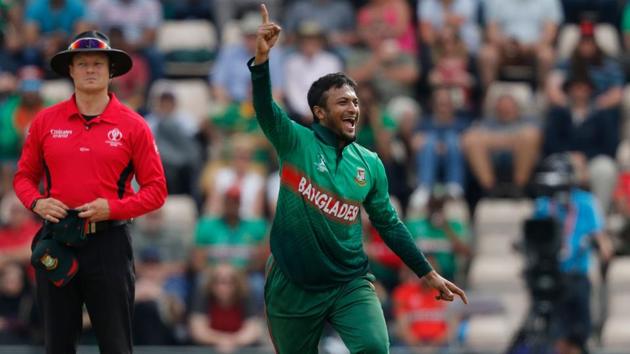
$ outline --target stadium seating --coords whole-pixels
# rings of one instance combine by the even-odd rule
[[[623,348],[627,349],[630,345],[630,256],[625,256],[613,260],[610,265],[608,273],[608,291],[609,295],[608,300],[608,317],[605,321],[602,329],[601,338],[602,345],[606,348],[615,350]]]
[[[196,119],[198,124],[203,120],[207,118],[211,108],[211,98],[209,88],[206,82],[200,79],[181,79],[177,80],[161,79],[152,84],[149,94],[149,105],[153,106],[152,104],[162,92],[169,91],[175,95],[179,109],[183,110],[189,113]]]
[[[164,213],[166,223],[170,225],[177,225],[181,231],[181,235],[187,243],[192,244],[194,229],[197,222],[197,210],[195,202],[189,195],[169,195],[162,209]]]
[[[158,31],[156,40],[158,49],[165,54],[166,63],[164,69],[167,76],[194,76],[205,77],[209,72],[217,45],[217,38],[216,30],[212,24],[205,20],[187,20],[183,21],[167,21],[161,25]]]
[[[601,338],[602,346],[614,352],[622,353],[626,353],[630,345],[630,317],[628,316],[620,317],[622,316],[611,316],[605,323],[602,331]]]
[[[467,348],[483,353],[490,352],[492,353],[501,352],[508,346],[512,335],[506,325],[506,316],[499,314],[495,315],[491,315],[475,316],[470,319],[467,329],[464,343]]]
[[[630,256],[626,256],[622,257],[616,258],[611,262],[608,272],[608,284],[609,290],[611,294],[617,293],[630,292]],[[627,305],[630,306],[630,303]]]
[[[73,94],[74,88],[70,80],[64,79],[58,79],[54,80],[44,80],[41,88],[41,92],[43,99],[52,103],[56,103],[67,99]]]

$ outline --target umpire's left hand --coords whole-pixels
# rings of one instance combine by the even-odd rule
[[[103,198],[98,198],[93,201],[80,206],[75,209],[81,212],[78,215],[79,217],[87,219],[90,222],[97,222],[102,221],[109,220],[110,211],[108,201]]]

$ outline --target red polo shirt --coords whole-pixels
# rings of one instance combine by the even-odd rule
[[[104,112],[99,116],[87,122],[79,112],[74,97],[43,110],[33,120],[26,139],[13,183],[16,194],[28,209],[36,198],[52,197],[61,201],[69,207],[74,208],[98,198],[108,199],[111,220],[127,219],[138,216],[160,207],[164,202],[167,195],[165,177],[157,148],[150,130],[142,117],[118,101],[114,94],[110,94],[110,100]],[[137,193],[131,188],[131,181],[134,176],[141,187]],[[39,192],[39,184],[44,179],[44,196]]]

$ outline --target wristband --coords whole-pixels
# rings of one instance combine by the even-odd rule
[[[33,211],[34,211],[34,207],[35,209],[37,202],[42,198],[36,198],[31,204],[30,206],[30,210]]]

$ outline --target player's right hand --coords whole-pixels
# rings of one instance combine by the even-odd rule
[[[68,208],[64,203],[54,198],[44,198],[37,201],[32,211],[37,214],[43,219],[50,222],[57,223],[62,219],[66,217]]]
[[[278,39],[281,31],[281,27],[275,23],[270,21],[267,9],[265,5],[261,3],[260,10],[262,19],[262,23],[259,27],[257,33],[256,43],[255,64],[260,64],[268,60],[269,51],[274,46]]]
[[[441,276],[435,271],[431,271],[423,277],[423,279],[429,287],[435,289],[439,291],[439,295],[436,296],[436,300],[441,300],[450,302],[454,300],[455,295],[459,296],[464,304],[468,304],[468,300],[466,295],[464,291],[459,288],[454,284]]]

